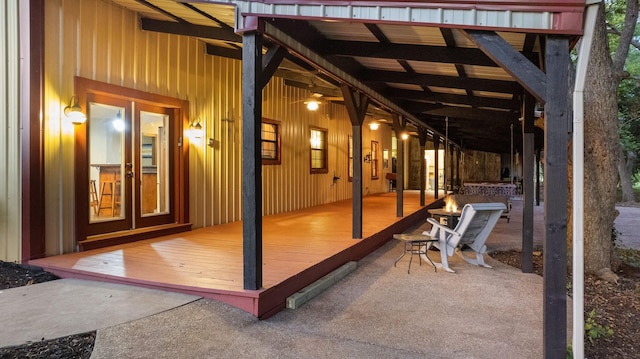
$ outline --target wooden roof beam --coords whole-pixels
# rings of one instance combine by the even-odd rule
[[[517,110],[518,108],[514,106],[513,100],[509,99],[475,96],[462,95],[443,93],[435,93],[427,94],[421,91],[390,88],[384,92],[388,97],[397,99],[412,100],[426,101],[438,103],[445,103],[467,105],[475,107],[482,107],[511,110]]]
[[[435,86],[449,88],[470,89],[470,90],[512,94],[516,93],[519,88],[518,83],[513,81],[496,80],[492,80],[477,78],[462,78],[455,76],[450,76],[426,74],[409,74],[404,72],[377,70],[365,70],[358,73],[358,79],[365,82],[381,82],[411,84],[422,86]]]
[[[496,33],[492,31],[467,30],[462,32],[472,41],[489,57],[498,64],[529,92],[535,96],[542,103],[546,103],[546,94],[547,82],[546,75],[525,56],[516,50],[500,36]]]
[[[226,41],[240,44],[242,41],[242,36],[235,34],[231,29],[199,25],[183,22],[165,21],[147,18],[140,18],[140,25],[142,30],[152,31],[173,34],[189,36]]]
[[[321,54],[326,55],[370,57],[401,60],[435,62],[484,66],[497,67],[498,65],[490,58],[478,49],[423,45],[402,44],[390,43],[381,43],[357,41],[323,40],[312,44],[313,48]]]

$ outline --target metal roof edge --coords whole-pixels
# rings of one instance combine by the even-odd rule
[[[466,28],[479,28],[500,31],[545,33],[575,35],[581,35],[583,31],[583,15],[586,3],[578,0],[570,0],[561,2],[512,0],[502,1],[489,0],[463,1],[408,2],[402,1],[371,2],[367,1],[304,1],[274,0],[260,1],[238,0],[219,0],[210,2],[236,4],[238,16],[236,26],[242,28],[241,16],[273,17],[282,18],[295,18],[309,20],[368,22]]]

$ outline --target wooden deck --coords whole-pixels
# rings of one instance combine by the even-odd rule
[[[419,193],[415,191],[404,191],[404,217],[396,218],[396,192],[368,196],[363,199],[363,239],[355,240],[351,238],[351,200],[343,201],[292,212],[263,217],[263,289],[252,291],[243,289],[242,222],[197,229],[187,232],[104,248],[33,260],[29,264],[39,266],[64,278],[70,277],[121,283],[192,294],[210,298],[230,304],[264,319],[285,308],[286,298],[349,261],[356,261],[367,255],[392,238],[393,233],[399,233],[426,218],[427,212],[419,203]],[[432,194],[427,194],[427,207],[434,202]]]

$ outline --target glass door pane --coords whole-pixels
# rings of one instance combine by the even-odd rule
[[[139,161],[141,170],[140,187],[140,213],[142,217],[160,215],[169,213],[170,209],[169,162],[169,148],[168,143],[169,115],[162,113],[157,113],[145,111],[140,111],[140,146],[139,150],[140,156]]]
[[[122,175],[125,171],[125,133],[126,125],[124,120],[125,108],[92,102],[89,105],[89,112],[91,116],[89,126],[88,150],[89,160],[89,222],[93,223],[120,220],[126,218],[125,200]]]

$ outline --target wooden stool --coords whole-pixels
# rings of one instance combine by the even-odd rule
[[[114,181],[104,181],[102,184],[100,197],[98,211],[98,216],[102,209],[111,209],[111,214],[114,218],[116,215],[116,209],[119,209],[120,205],[120,180]],[[105,197],[109,197],[109,203],[104,203]]]
[[[90,204],[90,205],[93,209],[95,215],[98,215],[99,211],[99,200],[97,195],[96,188],[95,180],[90,180],[89,183]]]
[[[119,210],[120,210],[121,183],[119,179],[115,181],[114,186],[114,193],[112,207],[112,215],[115,216],[120,214]]]

